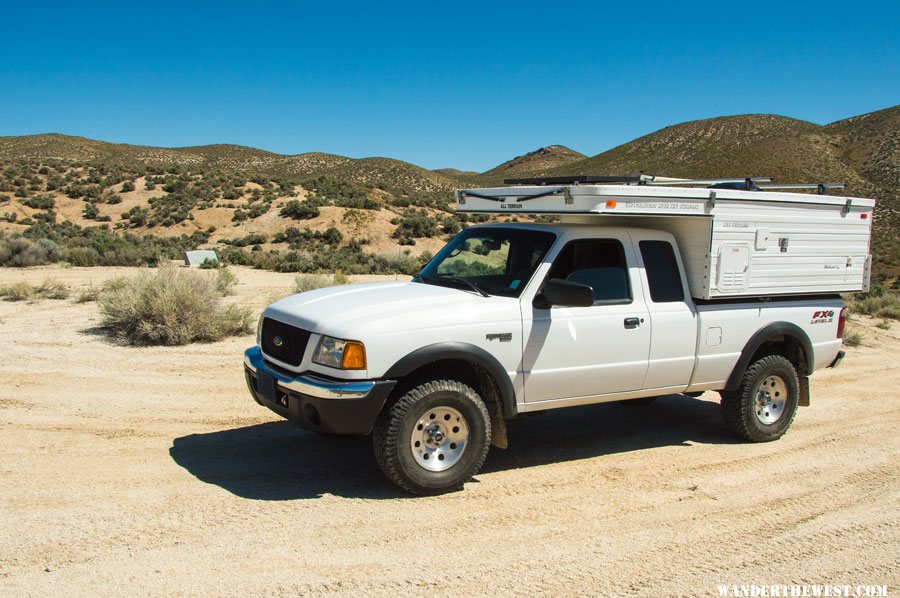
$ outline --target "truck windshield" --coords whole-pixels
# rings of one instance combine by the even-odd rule
[[[556,239],[556,235],[550,232],[517,228],[491,227],[473,227],[463,231],[453,239],[430,261],[414,279],[415,282],[448,286],[485,295],[497,295],[511,297],[518,297],[534,273],[538,265]]]

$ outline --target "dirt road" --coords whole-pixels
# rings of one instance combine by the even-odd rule
[[[863,319],[855,324],[867,337],[838,370],[819,371],[813,378],[813,405],[800,411],[790,432],[778,442],[754,445],[736,441],[721,423],[716,395],[664,398],[651,405],[610,404],[531,416],[510,424],[510,449],[492,451],[482,473],[460,493],[434,498],[407,498],[381,477],[366,438],[325,438],[296,429],[251,401],[244,384],[240,356],[252,337],[178,348],[132,348],[113,345],[95,330],[99,320],[97,304],[46,300],[31,304],[0,303],[0,595],[410,595],[717,595],[717,584],[878,584],[900,592],[900,323],[884,332]],[[290,289],[292,276],[237,269],[241,282],[236,300],[257,308]],[[0,269],[0,284],[26,279],[36,283],[49,275],[76,287],[128,269]]]

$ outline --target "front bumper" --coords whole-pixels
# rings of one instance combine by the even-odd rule
[[[336,434],[369,434],[396,381],[387,380],[371,381],[336,381],[309,374],[297,375],[265,361],[259,347],[252,347],[244,353],[244,370],[248,387],[255,401],[305,429]]]

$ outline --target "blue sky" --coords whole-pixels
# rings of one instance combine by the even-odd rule
[[[0,136],[58,132],[109,141],[164,146],[234,143],[285,153],[321,151],[357,157],[387,155],[431,168],[454,167],[481,171],[540,146],[563,143],[590,156],[670,124],[721,115],[766,112],[823,123],[900,104],[900,2],[814,2],[618,3],[610,7],[601,2],[416,2],[412,3],[270,2],[213,2],[7,3],[0,61]]]

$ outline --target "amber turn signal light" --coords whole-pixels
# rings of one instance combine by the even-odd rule
[[[344,369],[366,369],[366,359],[364,346],[362,343],[354,341],[347,341],[343,353],[342,363],[341,367]]]

